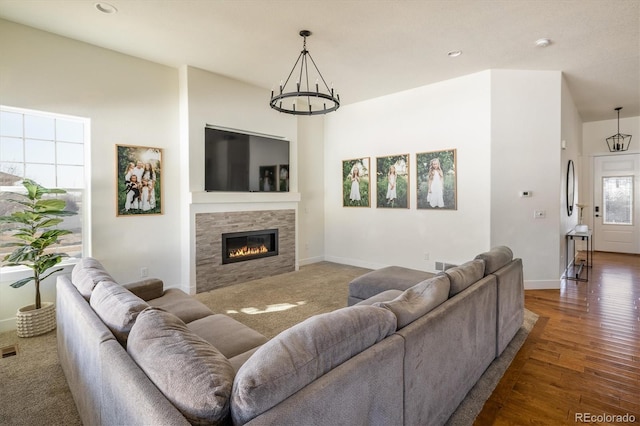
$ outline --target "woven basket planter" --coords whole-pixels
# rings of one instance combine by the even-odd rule
[[[46,333],[56,328],[55,304],[51,302],[43,302],[40,309],[35,309],[35,305],[30,305],[20,308],[17,313],[16,319],[17,333],[18,337],[32,337]]]

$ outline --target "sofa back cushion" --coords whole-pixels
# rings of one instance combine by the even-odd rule
[[[463,264],[446,270],[444,273],[449,278],[451,285],[449,292],[449,298],[459,293],[471,285],[484,277],[485,267],[484,259],[474,259]]]
[[[86,300],[90,300],[91,294],[95,286],[101,281],[115,281],[105,269],[99,261],[90,257],[83,257],[73,268],[71,275],[71,280],[74,285]]]
[[[439,275],[421,282],[406,290],[396,298],[390,301],[374,303],[374,306],[379,306],[387,309],[394,313],[397,319],[397,328],[400,329],[421,317],[448,299],[450,286],[449,279],[444,275]]]
[[[512,250],[508,247],[504,246],[493,247],[489,252],[482,253],[476,256],[475,259],[480,259],[484,260],[485,264],[485,269],[484,274],[485,276],[493,273],[506,265],[513,260],[513,254]]]
[[[96,313],[112,332],[119,342],[125,346],[130,331],[139,313],[149,306],[145,301],[138,297],[122,286],[112,281],[101,281],[94,288],[90,298],[90,304]]]
[[[235,372],[229,361],[213,346],[188,329],[184,323],[174,315],[158,308],[150,307],[141,312],[131,330],[127,345],[127,351],[138,365],[165,396],[187,419],[192,424],[222,424],[229,419],[229,406],[234,374]]]
[[[231,410],[234,423],[243,424],[270,409],[334,368],[396,331],[396,318],[390,311],[374,306],[352,306],[312,317],[282,332],[259,348],[238,371],[234,381]]]

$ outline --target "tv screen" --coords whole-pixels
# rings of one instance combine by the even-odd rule
[[[205,191],[250,192],[289,192],[289,141],[279,138],[209,127],[205,127]]]

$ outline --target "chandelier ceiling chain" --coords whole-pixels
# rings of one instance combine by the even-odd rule
[[[629,147],[632,136],[627,134],[620,134],[620,110],[623,108],[621,107],[614,108],[616,109],[618,116],[618,133],[614,135],[607,138],[606,141],[610,152],[617,152],[628,151]]]
[[[340,105],[340,98],[339,94],[335,93],[333,88],[328,85],[311,55],[306,46],[306,38],[310,36],[311,32],[307,30],[303,30],[299,33],[303,38],[303,48],[298,57],[286,80],[280,83],[279,89],[279,93],[275,94],[272,89],[271,94],[270,107],[280,112],[296,115],[312,115],[325,114],[337,110]],[[308,60],[309,58],[317,76],[315,84],[315,92],[311,89],[310,84],[309,67]],[[295,90],[287,91],[287,87],[290,80],[295,71],[299,65],[298,80],[295,86]],[[297,109],[296,105],[300,101],[306,103],[306,107]],[[322,84],[322,91],[319,84],[321,80]]]

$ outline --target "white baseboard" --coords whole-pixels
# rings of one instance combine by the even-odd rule
[[[300,259],[298,262],[298,266],[303,266],[307,265],[324,261],[326,259],[322,256],[315,256],[317,257],[312,257],[304,259]]]
[[[364,268],[375,270],[385,267],[390,265],[369,262],[357,259],[354,259],[338,257],[328,256],[330,257],[325,257],[325,260],[330,262],[359,267]]]
[[[14,316],[13,318],[9,318],[0,320],[0,332],[5,332],[9,331],[16,330],[16,319]]]

